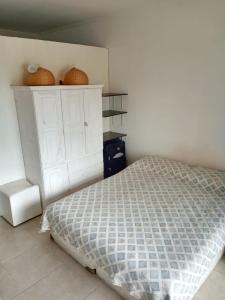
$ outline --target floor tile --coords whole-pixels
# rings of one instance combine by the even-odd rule
[[[105,284],[104,283],[100,283],[98,287],[89,295],[84,299],[87,300],[108,300],[106,299],[115,300],[123,300],[118,294]]]
[[[3,234],[1,235],[0,252],[0,262],[1,262],[7,259],[12,258],[20,254],[24,251],[30,248],[36,244],[37,244],[37,239],[33,238],[32,234],[29,233],[23,230],[15,229],[15,230],[7,232],[7,231]]]
[[[215,271],[219,272],[225,275],[225,254],[223,257],[219,262],[215,268]]]
[[[8,223],[3,217],[0,217],[0,237],[5,234],[11,232],[15,231],[15,228]]]
[[[215,271],[213,271],[201,288],[194,299],[195,300],[225,300],[225,275]]]
[[[77,275],[78,273],[82,276],[93,276],[88,271],[73,258],[61,248],[58,244],[53,241],[49,239],[49,247],[51,247],[51,251],[53,251],[60,261],[66,265],[68,269],[72,269],[72,271],[76,271]]]
[[[36,300],[44,299],[53,300],[82,300],[88,295],[96,288],[98,284],[98,280],[96,280],[95,275],[88,276],[86,277],[78,275],[66,266],[61,264],[56,270],[22,293],[15,298],[17,300],[25,300],[29,299]]]
[[[34,238],[39,240],[44,241],[48,239],[49,239],[49,231],[44,233],[40,231],[41,227],[41,217],[39,216],[37,217],[32,219],[22,224],[17,228],[19,228],[30,233]]]
[[[0,299],[2,300],[6,300],[11,299],[17,294],[22,291],[17,283],[8,273],[0,264]]]
[[[37,217],[36,217],[18,226],[20,227],[17,228],[20,228],[24,230],[28,230],[30,232],[38,232],[39,229],[40,231],[41,217],[39,216]]]
[[[19,285],[21,289],[25,289],[33,284],[50,273],[58,266],[62,263],[58,257],[54,253],[47,245],[39,244],[25,251],[21,254],[13,258],[4,261],[2,264],[5,269]]]

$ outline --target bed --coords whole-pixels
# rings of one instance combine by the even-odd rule
[[[126,299],[159,300],[191,300],[223,254],[225,243],[225,172],[216,170],[190,166],[186,164],[157,156],[147,156],[134,163],[119,174],[90,186],[48,206],[43,216],[42,225],[42,231],[50,230],[54,240],[84,266],[96,271],[98,275]]]

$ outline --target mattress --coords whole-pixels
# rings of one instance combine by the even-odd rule
[[[77,258],[82,264],[94,269],[112,285],[121,287],[122,294],[133,299],[174,300],[191,300],[196,292],[220,259],[224,250],[225,240],[225,172],[198,167],[194,167],[175,161],[155,156],[148,156],[136,162],[120,173],[71,195],[48,206],[45,211],[42,222],[42,231],[49,230],[55,237],[75,253]]]

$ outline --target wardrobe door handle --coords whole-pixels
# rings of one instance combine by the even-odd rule
[[[84,126],[87,127],[88,127],[88,123],[86,122],[84,122]]]

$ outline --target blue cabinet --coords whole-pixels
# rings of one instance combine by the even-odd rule
[[[110,176],[114,175],[122,170],[126,167],[126,161],[125,146],[125,142],[119,139],[113,139],[115,140],[108,141],[104,143],[104,151],[103,149],[104,157],[104,178],[110,177]]]

